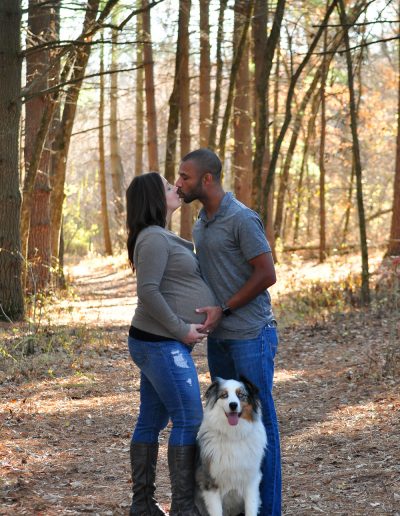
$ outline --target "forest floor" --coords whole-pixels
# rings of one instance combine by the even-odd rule
[[[31,321],[22,325],[0,324],[0,336],[4,350],[21,353],[17,361],[4,355],[0,372],[0,515],[38,515],[81,514],[128,515],[130,501],[129,442],[138,407],[139,374],[127,353],[127,330],[136,303],[134,279],[123,262],[98,259],[83,262],[69,269],[72,288],[64,299],[56,299],[40,311],[38,307]],[[270,289],[280,318],[280,347],[276,363],[275,396],[280,423],[283,464],[283,514],[301,516],[319,515],[400,515],[400,399],[399,378],[390,372],[392,352],[400,340],[399,313],[395,311],[358,309],[318,312],[314,317],[309,309],[305,318],[293,313],[294,286],[305,279],[310,282],[349,269],[349,258],[340,266],[336,263],[324,266],[307,265],[277,268],[284,287]],[[158,498],[166,510],[169,506],[170,494],[166,457],[169,428],[162,434],[158,472]],[[204,343],[195,348],[194,355],[203,392],[209,383]]]

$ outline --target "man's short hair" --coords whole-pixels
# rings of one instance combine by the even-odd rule
[[[202,173],[211,173],[214,179],[218,181],[221,179],[222,164],[218,156],[214,152],[209,149],[205,148],[201,148],[187,154],[182,158],[182,162],[192,161],[195,162],[199,172]]]

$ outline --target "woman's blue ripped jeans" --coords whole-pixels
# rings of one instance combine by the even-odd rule
[[[176,446],[195,444],[198,430],[202,420],[203,411],[197,372],[191,354],[191,348],[177,341],[146,342],[129,337],[128,344],[131,357],[140,370],[140,409],[138,418],[132,438],[133,442],[149,443],[150,444],[157,443],[160,431],[167,426],[170,418],[172,422],[172,428],[168,444]]]
[[[262,504],[259,512],[260,516],[279,516],[281,512],[281,464],[279,430],[272,393],[274,369],[274,359],[278,344],[277,324],[273,322],[264,327],[257,338],[242,340],[233,340],[208,338],[208,363],[212,378],[219,377],[226,379],[238,379],[242,374],[258,387],[262,406],[263,422],[266,429],[268,444],[262,467],[263,477],[260,487],[260,492]]]

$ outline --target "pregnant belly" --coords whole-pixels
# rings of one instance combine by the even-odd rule
[[[215,299],[211,292],[207,289],[203,289],[201,290],[193,290],[183,297],[180,301],[178,311],[180,312],[180,316],[184,321],[188,323],[203,324],[205,321],[207,316],[203,313],[197,313],[196,309],[208,306],[214,306],[217,304]]]

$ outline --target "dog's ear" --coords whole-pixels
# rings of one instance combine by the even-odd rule
[[[216,378],[208,388],[205,393],[206,404],[210,403],[212,399],[215,402],[218,397],[219,386],[220,384],[220,379]]]
[[[259,391],[258,387],[249,380],[243,375],[240,375],[239,379],[244,385],[248,394],[248,398],[249,402],[253,407],[256,412],[257,410],[260,405],[259,396],[258,397]]]
[[[239,377],[239,381],[241,382],[245,385],[247,392],[248,390],[249,395],[254,395],[254,396],[258,395],[259,391],[258,387],[249,380],[243,375],[240,375]]]

